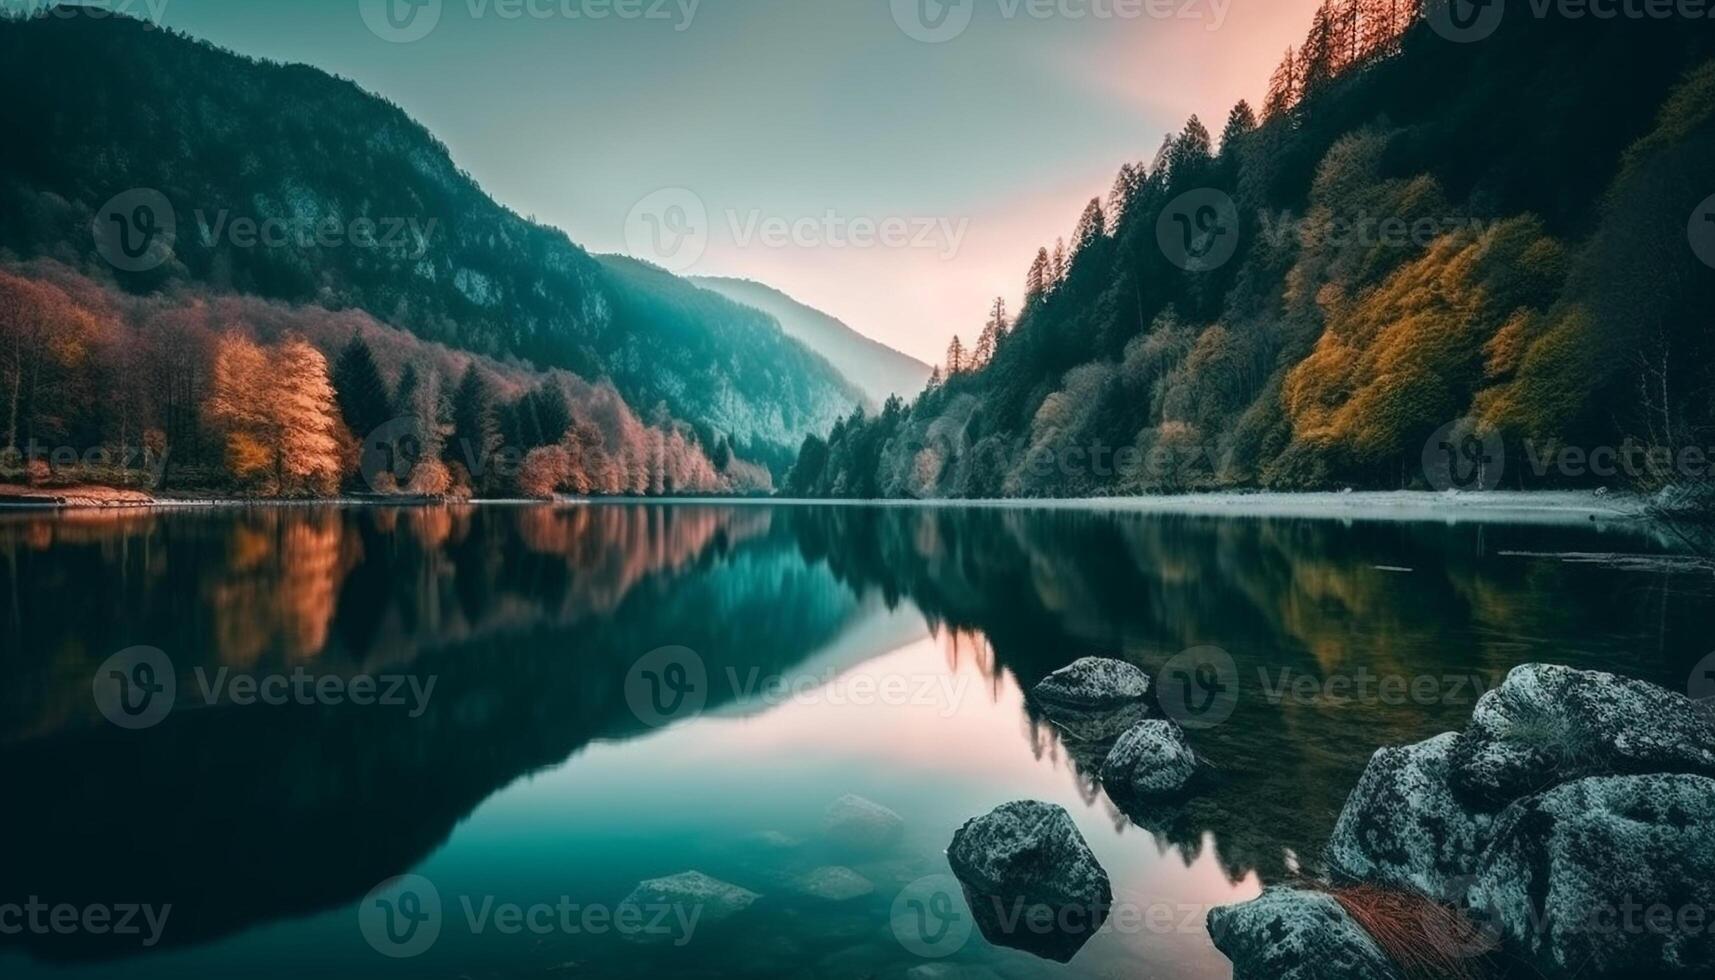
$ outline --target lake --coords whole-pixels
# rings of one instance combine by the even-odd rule
[[[0,514],[0,758],[7,785],[0,825],[0,971],[9,977],[602,976],[1229,977],[1202,924],[1205,911],[1314,870],[1342,803],[1373,750],[1462,727],[1477,696],[1524,661],[1604,668],[1681,690],[1708,651],[1715,587],[1673,534],[1632,522],[1389,521],[1052,509],[612,503],[568,506],[284,507]],[[993,943],[974,930],[943,853],[961,823],[1016,798],[1064,805],[1113,880],[1115,912],[1066,962]],[[1127,815],[1101,792],[1090,751],[1041,717],[1023,693],[1053,670],[1089,654],[1123,658],[1156,675],[1161,699],[1179,698],[1190,739],[1212,774],[1182,806]],[[626,899],[640,883],[695,871],[725,884],[694,909]],[[826,825],[828,808],[850,793],[897,814],[898,822]]]

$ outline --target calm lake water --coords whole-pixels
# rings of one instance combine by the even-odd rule
[[[366,976],[895,976],[938,963],[967,976],[1205,978],[1231,974],[1204,931],[1203,912],[1314,868],[1345,797],[1373,750],[1463,726],[1478,693],[1519,662],[1546,661],[1614,670],[1681,690],[1708,651],[1714,596],[1706,570],[1600,556],[1681,554],[1673,536],[1630,525],[1538,526],[1173,516],[1065,510],[609,504],[565,507],[251,508],[112,514],[0,514],[0,775],[0,973],[9,977]],[[1087,654],[1124,658],[1157,675],[1185,650],[1199,647],[1221,709],[1189,732],[1213,773],[1182,808],[1127,816],[1091,779],[1089,752],[1039,717],[1022,694],[1051,671]],[[965,819],[1026,797],[1065,805],[1112,878],[1119,912],[1065,965],[973,935],[943,852]],[[685,936],[620,935],[601,919],[642,881],[695,870],[761,896],[724,921],[712,912]],[[374,932],[374,908],[430,914],[377,885],[407,873],[439,897],[438,933],[412,957]],[[862,845],[824,832],[823,812],[851,793],[897,812],[903,835]],[[82,916],[134,904],[170,909],[155,936],[98,934]],[[76,908],[77,925],[9,929],[30,900]],[[874,887],[828,891],[829,867],[849,869]]]

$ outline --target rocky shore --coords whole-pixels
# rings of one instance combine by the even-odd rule
[[[1422,975],[1422,964],[1440,964],[1433,972],[1456,976],[1701,977],[1715,975],[1715,714],[1685,696],[1611,674],[1538,664],[1520,666],[1479,702],[1465,731],[1376,752],[1343,809],[1327,851],[1328,879],[1300,887],[1274,887],[1252,902],[1213,910],[1208,923],[1215,943],[1234,963],[1235,977],[1275,980]],[[1378,895],[1423,912],[1384,930],[1362,925]]]

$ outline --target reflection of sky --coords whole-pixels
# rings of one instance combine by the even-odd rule
[[[1231,968],[1209,943],[1202,919],[1207,907],[1249,898],[1261,889],[1253,875],[1236,886],[1227,881],[1208,841],[1191,863],[1158,848],[1149,834],[1129,825],[1119,830],[1104,800],[1083,801],[1068,760],[1055,754],[1036,758],[1020,691],[1009,673],[997,684],[987,677],[967,647],[953,668],[947,643],[925,638],[851,668],[835,681],[743,718],[706,718],[621,744],[595,744],[564,765],[497,795],[477,811],[430,866],[492,878],[516,870],[540,889],[556,878],[546,868],[577,866],[572,876],[623,894],[629,881],[687,870],[722,859],[750,835],[772,830],[813,841],[822,810],[842,793],[855,793],[897,810],[907,822],[906,851],[924,855],[936,871],[945,873],[943,851],[962,822],[1010,799],[1040,799],[1067,807],[1112,879],[1117,903],[1135,902],[1159,926],[1122,935],[1111,924],[1075,958],[1073,975],[1156,967],[1161,977],[1226,977]],[[893,683],[904,696],[884,704],[868,693]],[[1021,954],[1007,954],[1023,969],[1036,962]],[[766,884],[736,882],[766,893]]]
[[[383,43],[363,27],[356,0],[294,0],[288,3],[168,0],[164,23],[244,53],[310,64],[340,74],[398,103],[448,143],[455,159],[504,204],[557,226],[594,251],[624,251],[624,221],[633,204],[657,189],[686,185],[716,214],[714,243],[694,272],[761,278],[920,358],[939,358],[953,332],[974,333],[995,294],[1017,299],[1035,247],[1069,233],[1085,200],[1108,189],[1121,162],[1150,158],[1163,135],[1197,112],[1217,134],[1230,106],[1242,96],[1257,102],[1280,53],[1303,37],[1317,0],[1175,0],[1175,19],[1003,16],[1003,10],[1040,9],[1038,0],[976,0],[970,29],[949,44],[919,44],[897,28],[887,0],[701,0],[686,30],[674,20],[501,17],[492,12],[513,0],[444,0],[441,22],[425,40],[404,44]],[[930,217],[969,221],[969,233],[951,261],[927,250],[740,247],[728,233],[727,210],[791,220],[835,211],[846,218]],[[1056,0],[1054,10],[1113,10],[1111,0]],[[583,0],[528,0],[532,10],[580,9]]]

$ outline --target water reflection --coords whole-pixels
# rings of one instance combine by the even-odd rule
[[[768,718],[767,744],[725,732],[731,766],[793,746],[807,775],[845,757],[845,770],[921,752],[925,769],[982,770],[987,792],[1027,796],[1013,762],[973,720],[891,712],[885,730],[839,728],[829,708],[757,701],[758,678],[836,675],[891,647],[862,642],[864,625],[896,614],[925,622],[950,675],[976,678],[986,703],[1006,706],[1031,753],[1114,828],[1142,827],[1186,868],[1213,860],[1229,883],[1278,880],[1315,861],[1344,797],[1373,749],[1461,726],[1477,694],[1514,664],[1534,659],[1613,669],[1680,689],[1703,649],[1711,593],[1701,574],[1555,561],[1555,552],[1658,552],[1670,546],[1626,528],[1468,527],[991,510],[613,505],[584,507],[268,508],[135,514],[0,517],[0,636],[4,641],[0,758],[15,804],[0,815],[0,858],[7,894],[170,896],[175,910],[165,947],[193,947],[261,925],[348,906],[382,879],[423,864],[477,807],[514,782],[609,744],[635,745],[644,767],[663,744],[626,703],[626,672],[643,653],[669,644],[694,648],[707,663],[712,716]],[[1032,711],[1020,692],[1080,655],[1122,656],[1153,673],[1180,651],[1208,643],[1231,654],[1238,695],[1228,722],[1191,734],[1213,771],[1184,805],[1123,812],[1103,795],[1081,746]],[[140,643],[169,652],[183,692],[219,668],[347,676],[390,670],[437,682],[422,717],[372,708],[213,705],[134,733],[104,723],[89,693],[95,668],[114,651]],[[50,961],[132,955],[138,950],[88,937],[25,935],[9,940]],[[1436,679],[1433,698],[1338,693],[1327,681],[1366,675]]]

